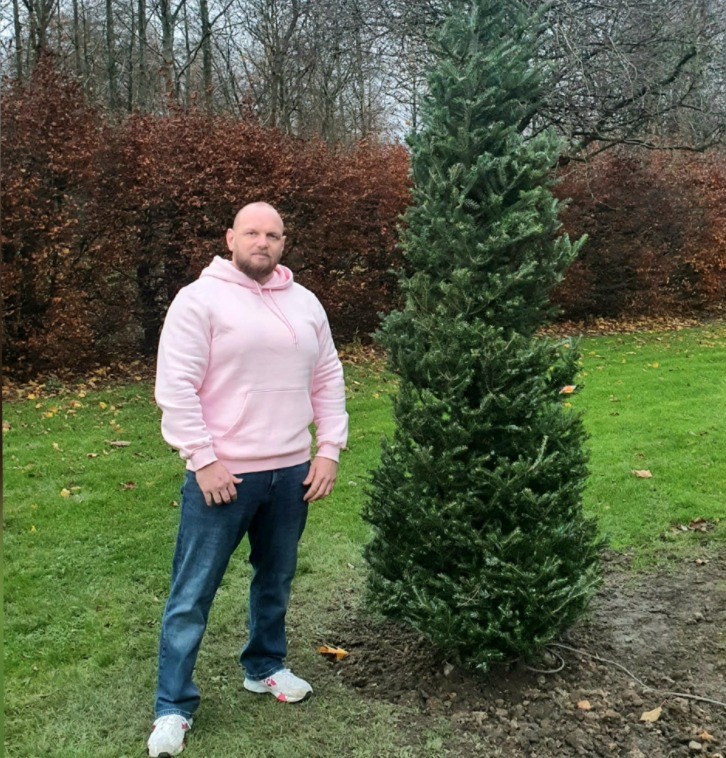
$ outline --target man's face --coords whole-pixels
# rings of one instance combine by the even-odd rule
[[[237,216],[233,228],[227,231],[226,238],[228,247],[232,254],[232,261],[237,268],[248,276],[261,284],[269,280],[282,255],[285,240],[281,218],[272,208],[256,206],[245,209]]]

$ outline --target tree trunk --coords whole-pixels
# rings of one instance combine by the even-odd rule
[[[22,57],[23,53],[22,27],[20,21],[18,0],[13,0],[13,20],[14,24],[15,52],[16,76],[19,81],[23,79],[23,61]]]
[[[112,0],[106,0],[106,29],[107,67],[109,94],[109,106],[112,111],[116,109],[118,104],[118,87],[117,72],[115,52],[115,39],[114,24]]]
[[[127,95],[126,100],[126,109],[129,113],[133,112],[134,104],[134,96],[136,73],[136,58],[135,53],[136,31],[136,15],[133,2],[130,6],[131,19],[130,32],[128,44],[128,56],[127,60],[128,70]]]
[[[159,5],[159,9],[162,31],[162,75],[164,90],[167,100],[167,105],[173,102],[175,97],[174,66],[173,40],[175,16],[172,11],[170,0],[160,0]]]
[[[138,84],[137,97],[137,107],[144,112],[148,108],[149,92],[148,94],[149,81],[146,56],[147,52],[147,42],[146,31],[147,27],[146,6],[146,0],[138,0],[138,67],[137,80]]]
[[[202,37],[201,41],[202,51],[204,102],[205,110],[210,113],[212,109],[212,35],[209,15],[208,0],[199,0],[199,5]]]
[[[73,12],[73,35],[74,63],[76,72],[80,77],[83,73],[81,51],[81,36],[78,0],[73,0],[72,6]]]
[[[184,79],[184,103],[187,110],[192,103],[193,97],[197,97],[192,92],[192,52],[189,31],[189,23],[187,6],[184,2],[184,11],[183,15],[184,23],[184,32],[186,59],[183,69]],[[177,82],[177,91],[181,83]]]

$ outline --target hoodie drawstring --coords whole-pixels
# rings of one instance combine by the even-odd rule
[[[264,305],[278,318],[286,325],[293,339],[294,344],[297,349],[299,345],[297,335],[292,325],[276,302],[270,289],[268,291],[271,303],[276,307],[273,308],[268,302],[264,295],[264,291],[256,280],[255,282],[256,287]]]

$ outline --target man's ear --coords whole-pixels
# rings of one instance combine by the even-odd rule
[[[229,250],[231,251],[233,250],[234,234],[234,229],[228,228],[226,234],[226,242]]]

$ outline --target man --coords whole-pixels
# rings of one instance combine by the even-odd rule
[[[239,659],[245,673],[244,688],[255,693],[270,693],[282,702],[297,702],[311,695],[312,687],[283,666],[286,654],[285,617],[296,565],[298,541],[305,526],[308,504],[330,495],[336,481],[339,453],[348,439],[343,374],[323,308],[313,294],[293,281],[291,270],[279,264],[285,243],[283,223],[275,208],[265,203],[253,203],[240,209],[226,238],[232,261],[216,257],[195,282],[181,290],[169,308],[159,346],[155,399],[162,410],[162,434],[168,443],[178,449],[187,466],[170,593],[162,623],[154,729],[147,743],[151,757],[178,755],[184,748],[184,737],[200,699],[192,675],[211,605],[232,554],[246,533],[249,537],[253,572],[249,601],[249,637]],[[311,436],[307,428],[313,421],[317,429],[317,454],[310,463]]]

